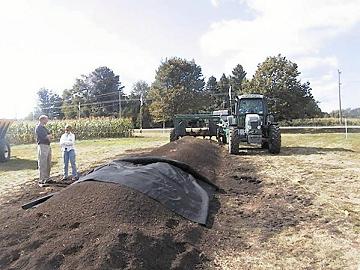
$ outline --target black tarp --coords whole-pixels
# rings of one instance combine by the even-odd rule
[[[171,210],[188,219],[201,224],[206,224],[209,206],[209,201],[217,187],[210,182],[204,177],[199,174],[195,173],[199,177],[195,178],[191,173],[184,171],[184,164],[173,160],[141,158],[135,158],[126,160],[118,160],[102,166],[95,169],[88,174],[80,178],[77,182],[87,181],[91,180],[96,181],[109,182],[125,186],[141,192],[158,201]]]

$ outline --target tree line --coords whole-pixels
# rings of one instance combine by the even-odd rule
[[[360,108],[356,108],[352,109],[353,108],[346,108],[348,109],[343,109],[341,110],[342,114],[343,117],[350,118],[360,118]],[[329,113],[330,118],[331,117],[335,117],[333,118],[339,117],[339,110],[334,110]]]
[[[312,94],[312,90],[309,82],[302,82],[299,78],[300,73],[297,64],[280,55],[272,57],[267,57],[264,62],[259,64],[255,73],[251,79],[246,78],[247,73],[241,64],[236,65],[230,75],[223,74],[219,79],[211,75],[206,81],[201,68],[193,59],[192,61],[176,57],[163,60],[157,69],[154,80],[150,85],[144,81],[138,81],[133,86],[129,95],[125,95],[123,91],[124,87],[119,78],[109,67],[99,67],[89,74],[77,78],[72,88],[64,90],[61,96],[51,90],[43,88],[38,91],[38,106],[34,114],[44,113],[52,118],[67,119],[104,116],[111,117],[125,117],[130,118],[135,126],[139,126],[140,122],[146,127],[156,126],[171,121],[175,114],[207,112],[229,108],[229,91],[232,96],[250,93],[259,93],[268,97],[269,109],[280,120],[289,120],[299,118],[310,118],[322,116],[323,114]]]

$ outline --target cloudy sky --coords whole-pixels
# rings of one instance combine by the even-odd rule
[[[242,64],[250,79],[258,64],[268,56],[274,56],[280,53],[298,64],[302,80],[310,81],[315,97],[324,111],[330,111],[338,108],[338,68],[341,72],[343,107],[360,107],[360,0],[299,0],[295,1],[281,0],[186,0],[179,1],[158,0],[32,0],[0,1],[0,118],[22,117],[31,112],[36,100],[36,91],[43,86],[59,93],[73,85],[75,78],[92,71],[97,67],[107,65],[118,75],[129,92],[134,82],[141,79],[151,83],[162,59],[176,56],[194,60],[200,65],[206,78],[214,74],[218,79],[224,71],[228,75],[236,64]]]

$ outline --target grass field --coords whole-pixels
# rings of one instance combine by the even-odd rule
[[[352,133],[348,134],[348,138],[346,139],[344,134],[325,134],[319,133],[321,134],[289,134],[283,135],[283,146],[288,147],[318,147],[327,148],[331,150],[331,148],[341,148],[350,150],[355,151],[360,151],[360,134]]]
[[[131,138],[109,139],[90,140],[78,141],[76,146],[77,150],[77,164],[80,171],[84,171],[92,167],[114,158],[132,149],[141,149],[158,146],[168,142],[168,134],[161,132],[147,132],[143,134],[137,134],[138,137]],[[282,138],[283,152],[288,153],[291,151],[294,155],[298,152],[301,157],[305,152],[310,155],[315,154],[315,158],[321,158],[320,152],[331,152],[335,151],[346,157],[345,160],[339,160],[338,163],[348,162],[360,165],[360,134],[350,134],[347,140],[343,134],[302,134],[298,135],[292,134],[284,134]],[[18,145],[12,147],[12,159],[6,163],[0,163],[0,194],[8,191],[24,183],[37,177],[36,149],[36,145],[32,144]],[[59,175],[62,171],[62,162],[60,149],[56,143],[52,143],[53,162],[52,167],[52,175]],[[333,156],[335,164],[338,157]]]
[[[159,134],[156,136],[140,137],[128,138],[91,140],[77,141],[76,145],[77,161],[78,171],[84,171],[101,163],[114,159],[115,157],[133,149],[144,149],[161,145],[167,142],[168,136],[162,136]],[[28,144],[24,145],[17,145],[12,147],[12,157],[10,161],[5,163],[0,163],[0,196],[5,193],[21,188],[23,184],[32,180],[38,177],[37,164],[37,149],[35,144]],[[60,148],[58,144],[52,143],[52,163],[51,176],[61,175],[62,171],[62,161]]]
[[[264,183],[263,191],[270,199],[265,201],[263,205],[256,205],[256,198],[240,208],[254,215],[267,207],[266,203],[271,203],[271,198],[279,198],[281,203],[277,206],[284,212],[290,213],[280,218],[284,218],[297,223],[297,226],[291,226],[276,233],[268,241],[263,241],[261,230],[247,233],[252,247],[248,250],[237,250],[230,247],[218,253],[218,262],[222,269],[359,269],[360,265],[360,142],[360,134],[349,134],[347,141],[343,134],[287,134],[282,137],[283,145],[280,155],[274,156],[259,151],[243,153],[237,160],[250,164],[254,175]],[[307,201],[305,210],[297,205],[296,201],[305,199]],[[294,202],[286,203],[292,196],[296,198]]]
[[[222,201],[222,198],[230,198],[225,194],[219,194],[222,210],[217,216],[218,228],[229,227],[228,220],[220,214],[225,211],[240,210],[251,218],[255,217],[265,209],[279,208],[279,217],[274,218],[275,224],[277,218],[291,222],[291,226],[275,229],[270,236],[264,235],[264,231],[269,232],[268,224],[248,227],[235,226],[229,237],[230,244],[216,250],[215,259],[219,269],[358,269],[360,262],[360,134],[349,134],[348,139],[342,134],[283,134],[282,139],[282,149],[280,155],[272,155],[260,150],[242,150],[239,155],[231,157],[233,164],[246,164],[248,171],[240,172],[249,174],[262,181],[262,187],[258,194],[242,205],[237,204],[236,197]],[[168,133],[144,133],[144,137],[79,141],[77,145],[77,162],[80,172],[130,152],[159,146],[168,142]],[[0,165],[0,196],[17,191],[37,177],[36,162],[36,145],[19,145],[13,147],[13,158],[8,162]],[[60,175],[62,163],[58,145],[53,145],[52,175]],[[239,249],[231,244],[231,237],[240,233],[249,248]],[[231,175],[236,168],[232,171],[227,171],[228,167],[224,165],[225,170],[221,173]],[[242,217],[236,217],[238,222]],[[304,203],[306,209],[302,209]]]

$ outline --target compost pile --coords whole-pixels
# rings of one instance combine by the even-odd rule
[[[69,187],[36,208],[22,212],[15,223],[11,220],[2,225],[0,236],[1,245],[0,250],[0,269],[194,269],[202,261],[201,250],[197,244],[201,237],[204,227],[187,220],[172,212],[159,203],[141,193],[126,187],[108,183],[86,181]],[[156,149],[145,154],[151,156],[159,156],[174,159],[188,164],[211,180],[215,182],[216,169],[219,163],[219,149],[217,145],[208,141],[190,138],[185,138]]]

